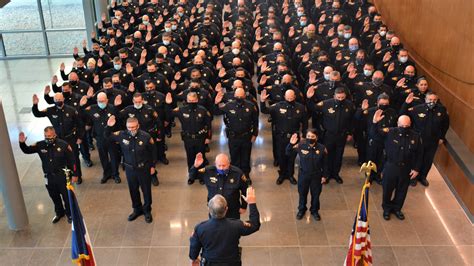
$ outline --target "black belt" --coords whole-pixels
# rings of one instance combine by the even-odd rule
[[[132,169],[145,169],[145,167],[147,164],[148,163],[144,162],[139,163],[135,166],[132,165],[124,162],[122,163],[127,167],[131,168]]]
[[[76,129],[73,129],[71,133],[67,135],[66,134],[63,138],[65,139],[76,135]]]
[[[202,139],[206,138],[206,135],[204,134],[199,134],[201,133],[196,134],[192,134],[187,132],[181,132],[181,134],[183,138],[194,139]]]
[[[278,134],[281,136],[283,136],[287,138],[291,138],[292,135],[298,132],[279,132]]]

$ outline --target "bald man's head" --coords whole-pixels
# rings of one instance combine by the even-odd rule
[[[58,108],[62,108],[64,105],[64,98],[63,94],[58,92],[54,94],[54,100],[55,104]]]
[[[398,120],[397,125],[398,123],[398,127],[405,128],[409,128],[411,125],[411,121],[410,117],[406,115],[403,115],[399,117]]]
[[[228,170],[230,167],[230,161],[229,157],[225,154],[222,153],[217,155],[215,161],[215,165],[219,173],[219,170],[224,171]]]
[[[284,97],[287,102],[291,102],[290,103],[295,101],[296,97],[294,90],[290,89],[286,91]]]
[[[236,90],[235,88],[234,97],[237,99],[245,99],[245,90],[242,88],[237,88]]]

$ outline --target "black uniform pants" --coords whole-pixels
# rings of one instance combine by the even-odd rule
[[[251,165],[250,161],[251,159],[251,155],[252,143],[250,137],[245,137],[241,138],[235,137],[229,137],[228,142],[229,149],[231,160],[231,164],[237,167],[242,170],[247,177],[251,170]]]
[[[429,172],[431,168],[436,152],[438,148],[438,143],[436,142],[437,143],[430,142],[432,143],[423,143],[423,156],[422,165],[420,171],[420,172],[417,178],[418,180],[422,180],[426,179]]]
[[[83,159],[87,161],[90,161],[90,152],[89,147],[90,149],[89,142],[88,138],[90,138],[90,134],[87,130],[86,133],[84,135],[84,139],[82,139],[82,143],[79,145],[80,151],[81,154]]]
[[[276,142],[277,134],[275,130],[275,127],[272,123],[272,148],[273,160],[277,162],[279,162],[278,153]]]
[[[151,183],[150,168],[134,169],[130,167],[126,167],[126,174],[129,190],[132,203],[132,207],[137,214],[142,212],[147,213],[151,213],[152,196],[151,187]],[[140,192],[140,188],[144,199],[144,203],[142,204]]]
[[[279,171],[279,178],[289,178],[294,176],[294,167],[296,156],[297,154],[292,153],[289,155],[286,154],[286,147],[288,146],[291,135],[292,134],[275,134],[276,139],[276,143],[275,143],[277,151],[278,161],[280,170]]]
[[[306,204],[307,206],[307,200],[308,192],[312,193],[311,194],[311,202],[310,213],[317,213],[320,208],[320,203],[319,199],[322,189],[321,176],[305,176],[299,175],[298,180],[298,185],[299,201],[298,212],[305,212],[307,209]]]
[[[377,172],[371,172],[371,181],[374,180],[380,180],[380,174],[383,168],[384,164],[384,146],[383,142],[376,141],[376,140],[371,139],[368,141],[367,152],[367,160],[369,160],[375,163],[377,168]]]
[[[366,162],[367,158],[367,133],[365,130],[364,125],[361,121],[357,121],[360,123],[356,123],[354,127],[354,135],[353,133],[354,141],[358,155],[358,162],[361,163]]]
[[[74,155],[75,161],[75,165],[76,169],[75,170],[78,177],[82,177],[81,165],[80,161],[79,152],[79,146],[77,143],[77,139],[74,137],[69,137],[71,138],[66,138],[64,139],[69,145],[72,149]]]
[[[336,135],[326,132],[324,138],[324,144],[326,148],[328,153],[327,157],[329,176],[328,178],[336,178],[339,174],[342,164],[343,155],[345,147],[346,141],[346,134],[340,135]]]
[[[112,146],[113,144],[102,138],[96,138],[99,157],[103,170],[103,177],[109,177],[118,176],[118,149]]]
[[[202,266],[240,266],[242,265],[241,261],[237,262],[227,262],[223,263],[215,262],[210,262],[204,259],[200,264]]]
[[[69,217],[71,215],[69,201],[68,194],[66,186],[66,179],[64,175],[49,175],[46,177],[48,180],[48,184],[46,184],[46,188],[50,197],[54,204],[55,212],[57,216],[61,216],[65,214]]]
[[[383,190],[383,199],[382,206],[384,211],[388,212],[395,211],[399,211],[402,209],[407,193],[409,185],[410,179],[409,174],[411,170],[409,166],[396,164],[389,162],[387,162],[384,167],[383,174],[382,184]]]
[[[205,165],[207,161],[205,155],[205,140],[204,138],[194,139],[189,139],[185,138],[183,139],[186,153],[187,160],[188,170],[194,165],[194,161],[196,156],[198,153],[202,153]]]

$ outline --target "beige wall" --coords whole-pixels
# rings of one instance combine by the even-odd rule
[[[375,5],[383,17],[384,22],[399,35],[405,47],[409,49],[410,56],[414,59],[421,74],[426,75],[430,82],[431,87],[439,94],[442,101],[448,109],[451,119],[451,127],[463,141],[470,150],[474,153],[474,28],[473,24],[474,20],[474,0],[374,0]]]

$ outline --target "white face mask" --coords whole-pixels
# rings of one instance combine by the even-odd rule
[[[401,56],[403,57],[399,57],[401,58],[399,59],[401,63],[406,63],[408,61],[408,57],[405,56]]]
[[[330,74],[328,74],[324,73],[324,79],[327,81],[331,80],[330,79]]]
[[[382,38],[383,37],[386,35],[386,31],[380,31],[379,34]]]
[[[232,48],[232,52],[235,56],[236,55],[240,53],[240,49],[234,48],[233,50]]]
[[[140,109],[144,106],[143,105],[142,103],[138,104],[134,104],[134,108],[139,109]]]

